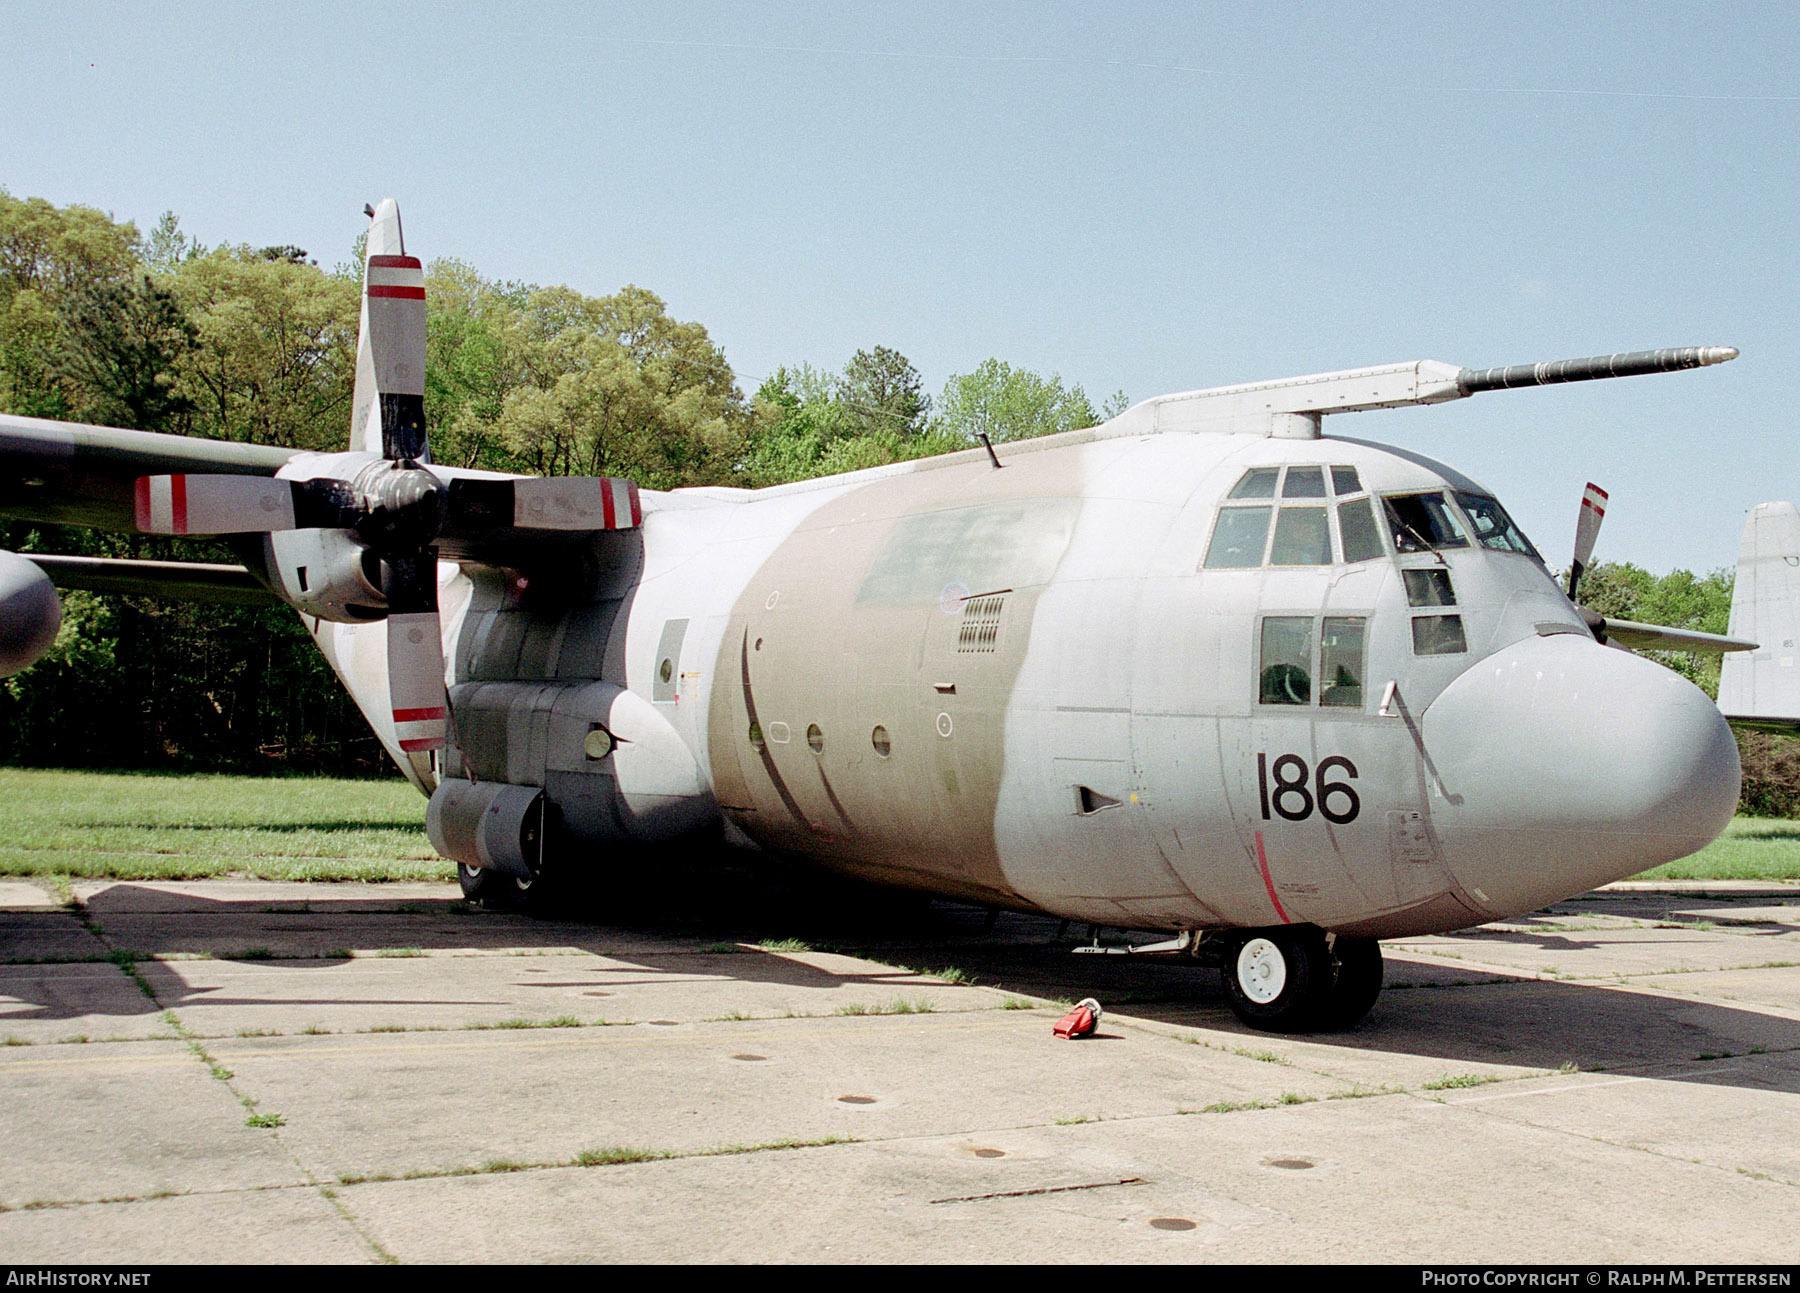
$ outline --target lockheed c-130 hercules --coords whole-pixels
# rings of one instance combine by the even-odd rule
[[[617,478],[525,478],[431,465],[424,421],[424,277],[390,199],[371,212],[349,452],[322,454],[10,417],[0,418],[0,515],[157,533],[230,536],[245,567],[41,557],[4,565],[7,666],[20,667],[55,629],[56,598],[37,570],[63,586],[215,598],[277,598],[295,608],[402,772],[428,797],[428,832],[471,896],[497,900],[540,892],[546,870],[605,866],[609,850],[713,835],[893,886],[1171,936],[1153,947],[1216,961],[1239,1017],[1263,1029],[1341,1028],[1366,1014],[1382,983],[1380,939],[1453,930],[1527,911],[1702,848],[1731,818],[1741,775],[1731,730],[1707,697],[1675,672],[1603,643],[1748,650],[1751,642],[1605,620],[1573,602],[1491,492],[1453,469],[1406,451],[1320,433],[1324,416],[1452,400],[1487,390],[1699,367],[1735,357],[1731,348],[1677,349],[1483,371],[1424,361],[1160,396],[1093,428],[771,488],[649,491]],[[1589,490],[1574,572],[1589,558],[1602,494]]]

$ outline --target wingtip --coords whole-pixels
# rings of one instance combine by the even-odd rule
[[[1729,361],[1739,357],[1740,351],[1734,347],[1725,346],[1721,347],[1701,347],[1700,361],[1702,366],[1706,366]]]

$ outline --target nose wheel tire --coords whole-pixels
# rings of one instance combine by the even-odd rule
[[[1309,927],[1284,927],[1243,935],[1228,951],[1222,968],[1227,996],[1234,1013],[1245,1023],[1262,1030],[1288,1032],[1306,1031],[1315,1026],[1322,989],[1330,983],[1331,960],[1322,933]]]
[[[1360,1021],[1373,1006],[1383,984],[1384,968],[1379,942],[1371,938],[1352,938],[1340,936],[1332,941],[1331,952],[1333,975],[1321,1009],[1320,1026],[1328,1031],[1348,1029]]]
[[[1369,1012],[1382,986],[1383,963],[1376,939],[1339,937],[1328,941],[1322,931],[1309,926],[1291,926],[1245,933],[1229,948],[1222,967],[1228,1002],[1241,1021],[1262,1031],[1301,1032],[1341,1030],[1353,1026]]]

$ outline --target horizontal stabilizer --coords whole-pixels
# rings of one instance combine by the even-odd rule
[[[1721,669],[1719,707],[1736,725],[1781,730],[1800,730],[1800,512],[1791,502],[1765,502],[1752,508],[1742,536],[1728,632],[1735,636],[1753,637],[1760,645],[1752,654],[1725,659]]]

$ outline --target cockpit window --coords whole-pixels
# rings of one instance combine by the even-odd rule
[[[1225,507],[1220,512],[1204,562],[1205,568],[1240,568],[1261,566],[1272,508],[1265,506]]]
[[[1288,468],[1282,491],[1282,497],[1286,499],[1307,498],[1324,498],[1326,494],[1323,469],[1319,467],[1307,467],[1296,466]]]
[[[1245,473],[1229,494],[1230,499],[1260,499],[1273,498],[1279,473],[1279,468],[1254,468]]]
[[[1272,566],[1322,566],[1332,564],[1331,543],[1326,509],[1322,507],[1283,507],[1279,512],[1269,561]]]
[[[1383,499],[1396,550],[1400,554],[1467,547],[1470,543],[1442,492],[1388,496]]]
[[[1362,487],[1356,468],[1349,466],[1332,466],[1331,473],[1334,493],[1343,496],[1362,492]]]
[[[1361,498],[1338,504],[1338,521],[1343,547],[1344,560],[1352,563],[1381,557],[1386,554],[1369,498]]]
[[[1514,523],[1497,500],[1491,497],[1460,491],[1454,495],[1473,525],[1477,542],[1491,549],[1520,553],[1541,560],[1535,549]]]
[[[1264,619],[1262,624],[1259,678],[1259,702],[1271,705],[1307,705],[1311,704],[1312,617],[1271,616]]]

